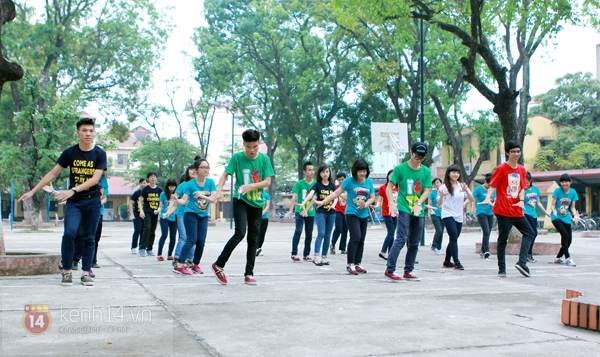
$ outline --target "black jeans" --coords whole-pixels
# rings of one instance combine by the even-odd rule
[[[97,263],[97,257],[98,247],[102,232],[103,222],[103,215],[100,215],[95,235],[95,249],[92,263],[95,264]]]
[[[346,215],[346,221],[350,235],[350,239],[348,243],[347,258],[347,264],[361,264],[364,249],[364,245],[368,223],[368,218],[360,218],[354,215]]]
[[[537,237],[538,233],[537,228],[537,223],[538,225],[537,219],[530,215],[526,214],[525,213],[525,217],[528,221],[534,233],[533,239],[529,248],[528,253],[530,255],[534,254],[532,252],[536,237]]]
[[[262,247],[264,243],[266,233],[268,226],[269,221],[268,218],[263,218],[261,222],[260,231],[259,237],[258,244],[257,248],[262,248]]]
[[[571,224],[565,224],[561,219],[556,219],[552,221],[554,226],[561,235],[561,248],[558,254],[557,253],[557,258],[561,258],[564,255],[566,259],[570,258],[569,248],[572,242],[572,235]]]
[[[442,246],[444,227],[441,217],[436,215],[431,215],[430,217],[435,228],[435,232],[432,244],[432,247],[441,250]]]
[[[155,238],[155,233],[158,221],[158,216],[151,213],[143,212],[145,213],[145,217],[143,221],[143,227],[142,242],[140,245],[140,249],[146,249],[144,250],[152,251]]]
[[[458,246],[457,242],[461,232],[462,226],[462,222],[457,222],[453,217],[448,217],[443,219],[444,225],[449,236],[449,242],[446,249],[445,258],[445,262],[450,262],[451,257],[455,264],[460,262],[458,255]]]
[[[507,217],[499,215],[496,215],[498,223],[498,229],[499,233],[497,245],[498,268],[500,272],[506,272],[506,266],[505,255],[508,238],[510,231],[513,226],[523,235],[520,250],[519,259],[518,263],[523,266],[527,266],[527,254],[533,238],[533,231],[529,223],[525,217]]]
[[[493,226],[494,215],[487,215],[483,213],[477,214],[477,219],[479,223],[482,230],[482,246],[481,251],[484,253],[489,251],[489,241],[491,230]]]
[[[132,237],[131,246],[132,249],[136,248],[141,245],[141,240],[143,233],[143,221],[137,212],[134,216],[133,222],[134,230]]]
[[[335,228],[333,232],[331,245],[334,247],[341,234],[341,237],[339,247],[340,250],[346,250],[347,237],[348,229],[346,222],[345,215],[340,212],[336,212]]]
[[[242,200],[233,199],[234,209],[234,217],[235,227],[234,234],[226,244],[216,262],[216,266],[225,267],[226,264],[236,246],[243,240],[246,235],[246,228],[248,231],[247,241],[248,245],[247,248],[245,276],[252,275],[255,262],[255,257],[257,245],[262,218],[262,208],[250,206]]]

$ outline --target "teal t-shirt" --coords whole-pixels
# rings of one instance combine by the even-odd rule
[[[397,207],[398,211],[404,212],[413,215],[411,211],[414,205],[421,197],[425,189],[432,187],[431,176],[430,169],[422,165],[416,170],[411,168],[407,161],[395,167],[390,180],[392,183],[398,187]],[[425,213],[425,201],[421,208],[421,213],[418,217],[424,217]]]
[[[524,193],[524,206],[523,210],[524,214],[537,218],[537,203],[539,199],[540,195],[540,191],[537,187],[532,185],[531,189],[526,189]]]
[[[431,205],[435,208],[431,214],[439,217],[441,217],[441,207],[440,209],[437,205],[438,190],[432,190],[427,198],[432,200],[432,204]]]
[[[482,205],[478,203],[485,201],[487,194],[487,190],[481,185],[474,189],[472,193],[475,199],[476,207],[476,215],[483,214],[490,216],[493,216],[492,207],[491,205]],[[493,200],[496,196],[495,190],[492,197]]]
[[[270,196],[266,191],[265,189],[265,192],[263,194],[265,201],[266,202],[270,201]],[[268,219],[269,217],[268,212],[266,212],[262,217],[262,219]]]
[[[242,152],[238,152],[233,155],[225,171],[230,175],[235,176],[235,183],[233,197],[242,200],[251,206],[260,208],[264,207],[265,201],[262,187],[259,189],[253,189],[241,195],[238,192],[240,187],[245,184],[262,182],[265,178],[274,176],[274,172],[269,157],[263,153],[259,153],[255,159],[250,159]]]
[[[316,182],[314,179],[311,183],[307,183],[305,179],[303,179],[297,182],[296,182],[292,190],[292,193],[296,193],[297,197],[295,208],[295,213],[299,213],[303,211],[310,203],[310,201],[307,201],[304,207],[300,206],[305,199]],[[310,217],[314,217],[316,212],[314,203],[311,208],[307,211],[307,215]]]
[[[188,202],[185,208],[185,213],[191,212],[196,214],[201,217],[209,216],[209,208],[210,204],[207,200],[199,199],[195,199],[194,194],[196,192],[200,192],[206,196],[210,196],[212,192],[216,191],[216,186],[214,182],[211,178],[206,178],[203,186],[200,186],[195,179],[188,181],[184,190],[184,194],[188,195]]]
[[[185,187],[189,181],[185,182],[183,182],[177,186],[175,192],[178,196],[181,199],[183,195]],[[178,216],[180,216],[184,214],[185,210],[185,205],[178,205],[177,209],[175,210],[173,215]]]
[[[160,218],[163,218],[163,215],[167,212],[168,204],[169,203],[166,197],[166,193],[164,191],[160,193],[159,200],[162,204],[162,209],[160,213]],[[169,215],[167,218],[167,220],[171,221],[175,221],[175,215]]]
[[[369,215],[368,207],[362,208],[358,206],[360,201],[367,201],[375,192],[372,180],[370,178],[366,178],[364,183],[361,184],[352,177],[349,177],[344,180],[340,186],[342,188],[347,192],[347,202],[345,214],[348,215],[354,215],[360,218],[367,218]]]
[[[565,193],[561,186],[554,190],[552,197],[556,199],[555,209],[557,214],[551,213],[551,220],[559,219],[567,224],[571,224],[571,216],[570,209],[572,202],[578,201],[578,194],[574,189],[570,188],[568,193]]]
[[[109,195],[108,183],[106,178],[105,175],[102,175],[99,181],[100,186],[103,188],[104,188],[104,196],[108,197]],[[100,215],[104,215],[105,208],[103,203],[102,207],[101,205]]]

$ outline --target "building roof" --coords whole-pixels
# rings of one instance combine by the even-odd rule
[[[569,174],[572,178],[573,184],[581,184],[587,186],[600,186],[600,169],[579,169],[577,170],[547,171],[548,172],[532,172],[531,174],[534,181],[554,181],[558,182],[561,175],[565,173]]]
[[[537,187],[540,191],[541,192],[547,192],[550,187],[556,183],[553,181],[545,181],[541,182],[534,182],[533,185]]]

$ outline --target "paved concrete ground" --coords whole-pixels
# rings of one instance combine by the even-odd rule
[[[385,233],[384,229],[369,228],[363,263],[369,274],[350,277],[345,270],[345,255],[330,255],[331,266],[318,267],[310,263],[293,264],[289,255],[293,224],[270,223],[263,255],[257,258],[255,273],[258,286],[243,285],[246,243],[242,242],[225,268],[230,285],[220,286],[210,272],[210,266],[231,234],[228,224],[222,223],[210,228],[201,267],[208,273],[201,276],[183,276],[172,274],[169,261],[159,262],[153,257],[142,258],[129,252],[131,223],[105,223],[99,254],[100,269],[96,269],[95,287],[84,287],[76,280],[72,287],[60,286],[60,275],[0,278],[1,356],[38,355],[241,356],[480,356],[526,355],[531,356],[599,356],[600,333],[562,326],[560,319],[561,302],[568,287],[600,297],[598,279],[600,238],[582,238],[576,232],[572,249],[577,268],[546,264],[554,257],[538,256],[539,263],[531,264],[532,278],[524,278],[511,266],[517,261],[515,256],[509,257],[508,279],[498,279],[495,255],[490,261],[481,260],[473,249],[480,236],[476,233],[464,233],[459,240],[460,257],[466,271],[442,269],[442,256],[435,255],[428,247],[421,247],[415,272],[423,281],[398,284],[388,282],[383,276],[385,261],[377,256]],[[8,252],[30,251],[59,253],[62,228],[38,233],[5,231]],[[50,328],[43,335],[32,335],[23,328],[24,305],[48,304],[52,320]],[[559,242],[558,234],[537,237],[541,242]]]

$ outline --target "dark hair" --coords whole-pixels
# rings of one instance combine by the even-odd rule
[[[389,170],[386,176],[386,186],[389,182],[389,177],[391,173],[393,173],[394,170],[392,169],[390,170]]]
[[[322,180],[320,174],[327,169],[329,169],[330,172],[328,180],[329,183],[332,183],[331,176],[331,170],[329,166],[327,165],[323,165],[319,166],[317,173],[316,181],[318,182],[322,182]]]
[[[140,178],[138,182],[138,184],[143,182],[147,182],[147,179],[145,178]]]
[[[170,200],[171,196],[171,193],[169,189],[167,188],[170,186],[175,186],[176,189],[177,187],[177,183],[175,179],[168,179],[166,183],[164,192],[165,192],[166,197],[167,201]]]
[[[442,180],[440,178],[436,177],[437,178],[432,179],[432,185],[435,185],[435,182],[438,181],[441,183],[442,183]]]
[[[81,118],[77,121],[76,126],[77,130],[79,130],[80,126],[85,125],[93,125],[95,128],[95,120],[92,118]]]
[[[196,155],[194,158],[194,162],[202,158],[201,155]]]
[[[559,179],[559,182],[561,182],[565,181],[572,182],[572,180],[569,174],[567,173],[565,173],[561,175]]]
[[[511,150],[517,148],[522,150],[521,144],[518,141],[514,140],[508,140],[505,144],[505,153],[507,153]]]
[[[449,193],[453,196],[453,187],[452,183],[450,179],[450,173],[453,172],[459,172],[460,174],[460,169],[458,165],[452,164],[446,169],[446,172],[444,178],[444,183]],[[462,179],[459,174],[458,182],[462,182]]]
[[[491,182],[492,174],[493,173],[488,173],[486,174],[485,175],[485,179],[484,177],[485,182],[489,184]]]
[[[532,181],[532,176],[530,172],[528,171],[527,170],[526,177],[526,182],[527,188],[531,188],[532,184],[532,183],[529,182]]]
[[[189,171],[192,169],[194,169],[194,165],[189,165],[186,169],[184,174],[182,175],[182,179],[181,183],[186,182],[191,180],[193,178],[189,175]]]
[[[254,129],[246,129],[242,134],[242,138],[244,142],[255,142],[260,141],[261,137],[261,135],[259,131]]]
[[[356,180],[357,180],[357,172],[360,170],[366,170],[367,172],[366,178],[368,178],[370,174],[370,171],[368,163],[363,159],[357,159],[354,163],[351,170],[352,177]]]
[[[336,175],[336,179],[342,178],[341,177],[345,178],[348,176],[343,172],[338,172]]]
[[[150,176],[154,175],[154,176],[158,177],[158,176],[157,172],[153,171],[149,171],[147,174],[147,177],[149,180]]]
[[[308,161],[304,163],[303,166],[303,171],[305,171],[308,165],[309,166],[314,166],[312,162]]]
[[[198,170],[198,169],[202,162],[206,162],[208,165],[208,161],[205,158],[201,158],[201,159],[196,160],[193,165],[193,168],[197,170]]]

